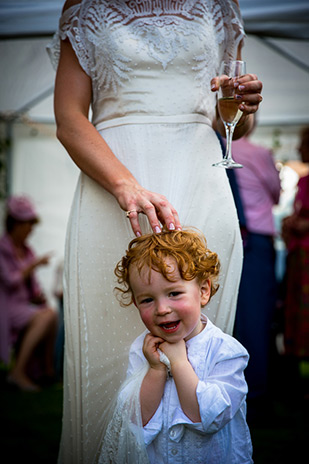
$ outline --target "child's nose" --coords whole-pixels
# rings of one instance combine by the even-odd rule
[[[171,310],[167,302],[163,301],[159,301],[157,302],[156,311],[158,315],[164,315],[170,312]]]

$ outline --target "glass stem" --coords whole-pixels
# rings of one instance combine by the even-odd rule
[[[230,124],[224,123],[226,134],[226,146],[225,159],[227,160],[231,160],[232,158],[232,153],[231,149],[232,147],[232,143],[233,135],[235,127],[235,124]]]

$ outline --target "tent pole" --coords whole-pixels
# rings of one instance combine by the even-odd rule
[[[282,49],[281,47],[270,41],[270,40],[263,36],[256,36],[263,44],[272,49],[285,58],[306,72],[309,72],[309,67],[308,65],[291,54]]]
[[[8,120],[10,121],[6,121],[6,137],[5,160],[5,196],[8,197],[12,194],[12,157],[13,149],[12,151],[13,133],[13,120]]]
[[[22,114],[26,113],[43,100],[53,94],[54,90],[54,86],[52,86],[30,101],[17,110],[16,113]]]

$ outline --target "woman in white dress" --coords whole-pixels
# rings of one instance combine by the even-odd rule
[[[227,332],[232,331],[242,259],[242,249],[237,217],[225,170],[211,166],[222,157],[220,145],[212,125],[216,120],[215,95],[219,65],[223,59],[239,57],[244,34],[237,2],[232,0],[68,0],[65,5],[58,33],[55,37],[53,55],[58,64],[55,91],[55,111],[58,137],[81,171],[72,207],[67,236],[64,285],[65,325],[64,415],[60,455],[60,463],[94,463],[100,442],[105,412],[125,376],[129,345],[143,329],[135,308],[124,309],[118,303],[113,291],[115,284],[113,269],[132,238],[150,228],[157,234],[165,224],[170,230],[184,225],[195,226],[205,234],[210,248],[220,254],[222,267],[221,286],[206,314],[218,326]],[[255,75],[247,74],[240,80],[244,113],[235,134],[238,138],[250,128],[252,116],[260,104],[262,84]],[[92,123],[87,117],[91,105]],[[217,129],[223,133],[223,126],[218,122]]]

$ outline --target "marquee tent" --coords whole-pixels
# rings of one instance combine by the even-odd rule
[[[275,124],[304,123],[308,122],[308,82],[309,60],[308,44],[309,36],[309,0],[297,0],[293,2],[286,0],[240,0],[240,5],[244,20],[245,29],[248,36],[244,52],[248,70],[255,72],[264,82],[264,100],[260,114],[260,124]],[[0,113],[32,110],[31,117],[51,121],[53,117],[52,106],[52,98],[54,75],[44,48],[49,39],[56,29],[63,2],[58,0],[14,0],[6,1],[0,0],[0,38],[1,78]]]

